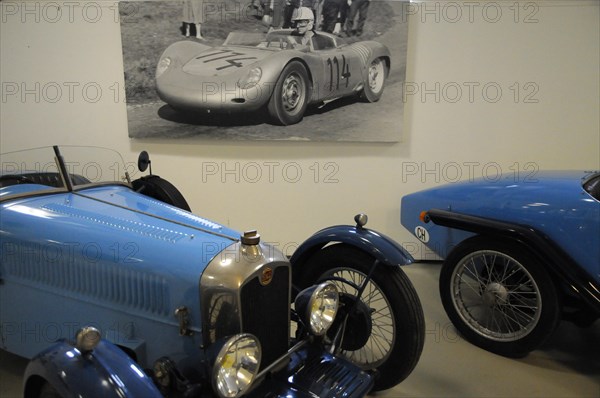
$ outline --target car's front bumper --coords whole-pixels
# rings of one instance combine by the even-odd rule
[[[255,111],[267,103],[273,90],[272,84],[259,83],[249,88],[238,87],[237,79],[229,77],[225,78],[217,76],[195,76],[179,70],[169,70],[157,79],[156,83],[158,96],[168,104],[177,109],[191,111],[197,111],[209,113],[214,112],[234,112]]]
[[[284,369],[269,376],[258,385],[248,396],[252,397],[285,398],[313,398],[317,397],[324,398],[353,398],[364,397],[373,388],[374,376],[365,372],[345,359],[325,352],[320,345],[309,345],[293,353],[288,364]]]

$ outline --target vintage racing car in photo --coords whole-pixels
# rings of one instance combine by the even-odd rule
[[[295,250],[290,260],[253,230],[241,233],[191,213],[183,195],[167,181],[151,173],[133,180],[130,176],[149,167],[148,153],[141,153],[137,167],[125,163],[118,152],[96,147],[55,146],[1,154],[0,188],[0,349],[31,359],[24,376],[24,397],[153,397],[158,396],[217,397],[363,397],[366,393],[393,387],[409,375],[418,362],[424,343],[424,319],[418,295],[400,266],[412,263],[412,257],[394,241],[366,227],[366,214],[357,215],[354,225],[331,226],[314,234]]]
[[[386,46],[376,41],[363,41],[347,45],[340,37],[324,32],[316,32],[307,44],[301,44],[301,36],[295,35],[293,29],[279,29],[266,33],[232,32],[221,46],[211,47],[196,41],[180,41],[169,46],[161,56],[156,69],[156,86],[159,97],[173,108],[203,114],[214,112],[247,112],[266,108],[275,123],[286,125],[298,123],[302,119],[308,105],[321,103],[344,97],[357,95],[369,102],[378,101],[382,96],[391,61],[390,52]]]
[[[522,356],[537,348],[551,335],[561,318],[571,320],[582,326],[591,325],[600,315],[600,172],[549,171],[533,173],[526,177],[513,175],[500,178],[485,178],[440,186],[404,196],[401,202],[401,223],[431,250],[444,259],[439,282],[442,303],[451,321],[467,340],[489,351],[508,356]]]

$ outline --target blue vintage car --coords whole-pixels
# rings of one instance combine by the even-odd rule
[[[411,256],[392,240],[366,227],[366,215],[356,216],[356,225],[329,227],[313,235],[289,259],[276,248],[263,242],[255,229],[241,233],[193,214],[180,192],[167,181],[152,173],[132,181],[136,166],[124,163],[119,153],[98,147],[47,147],[2,154],[0,184],[0,348],[32,359],[25,372],[24,392],[25,397],[74,397],[87,396],[150,397],[154,396],[357,397],[396,385],[410,374],[420,357],[424,339],[424,324],[421,306],[414,288],[400,267],[412,262]],[[142,152],[137,165],[142,172],[150,165],[148,154]]]
[[[440,186],[402,197],[400,222],[431,250],[444,260],[439,282],[442,302],[449,317],[457,329],[472,343],[490,351],[507,356],[523,356],[543,343],[555,328],[561,316],[584,326],[593,323],[600,314],[600,172],[539,172],[524,178],[485,178]]]

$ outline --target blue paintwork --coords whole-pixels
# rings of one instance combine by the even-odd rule
[[[32,376],[41,377],[53,386],[63,398],[95,397],[116,398],[153,398],[162,396],[152,381],[137,364],[120,349],[110,343],[102,340],[92,352],[83,354],[71,344],[65,341],[61,341],[45,350],[34,358],[28,365],[25,371],[24,380],[30,380],[25,387],[25,397],[35,393],[34,389],[39,387]]]
[[[344,225],[330,227],[319,231],[314,234],[296,249],[290,260],[293,265],[297,264],[308,254],[322,247],[331,242],[339,242],[354,246],[368,253],[385,264],[395,266],[411,264],[414,260],[410,254],[405,249],[392,239],[381,233],[370,229]]]
[[[6,202],[0,207],[1,260],[0,275],[4,282],[0,292],[0,315],[3,327],[2,348],[30,359],[56,339],[72,337],[77,329],[86,325],[96,325],[110,341],[136,351],[143,366],[163,355],[181,359],[194,352],[201,342],[200,336],[197,332],[188,345],[181,346],[177,320],[172,312],[177,306],[186,305],[189,309],[191,330],[200,331],[199,279],[206,265],[213,257],[233,243],[239,233],[141,195],[124,186],[107,186],[74,193],[61,193]],[[168,221],[90,198],[110,200],[117,204],[166,217]],[[40,311],[39,303],[55,303]],[[172,220],[188,225],[176,224]]]
[[[443,258],[459,243],[473,234],[464,231],[438,226],[433,223],[424,223],[418,218],[421,211],[432,209],[448,210],[453,212],[488,218],[532,227],[546,235],[572,257],[579,267],[595,280],[600,282],[600,202],[582,188],[582,182],[590,176],[590,172],[562,171],[540,172],[523,180],[509,177],[496,181],[482,179],[441,186],[403,196],[401,206],[401,224],[414,234],[417,228],[425,228],[429,236],[426,246]]]

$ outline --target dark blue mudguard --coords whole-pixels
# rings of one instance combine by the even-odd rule
[[[102,340],[92,352],[83,354],[68,342],[62,341],[44,351],[31,360],[26,369],[24,379],[24,398],[37,397],[40,389],[45,382],[49,383],[62,397],[68,398],[101,396],[107,398],[138,398],[153,398],[162,396],[152,381],[135,362],[120,349],[111,343]]]
[[[330,243],[342,243],[353,246],[369,254],[384,264],[392,266],[397,266],[410,264],[414,262],[413,257],[400,245],[392,239],[383,234],[373,230],[361,227],[344,225],[339,225],[326,228],[317,232],[300,245],[295,251],[290,260],[294,267],[300,266],[315,253]]]
[[[99,396],[106,398],[155,398],[163,397],[152,381],[135,362],[120,349],[109,342],[103,340],[91,353],[83,354],[67,342],[60,342],[41,353],[30,362],[26,369],[24,379],[24,398],[37,397],[43,384],[48,383],[64,398],[94,397]],[[269,374],[264,380],[259,380],[255,389],[249,393],[249,397],[290,398],[362,398],[373,388],[374,376],[363,371],[355,365],[344,359],[325,352],[320,344],[310,344],[291,354],[287,367],[273,374]]]
[[[302,349],[292,354],[290,361],[285,369],[272,375],[261,383],[249,394],[250,398],[356,398],[365,397],[373,387],[374,376],[363,371],[355,365],[342,358],[335,356],[324,351],[321,345],[315,344]]]

